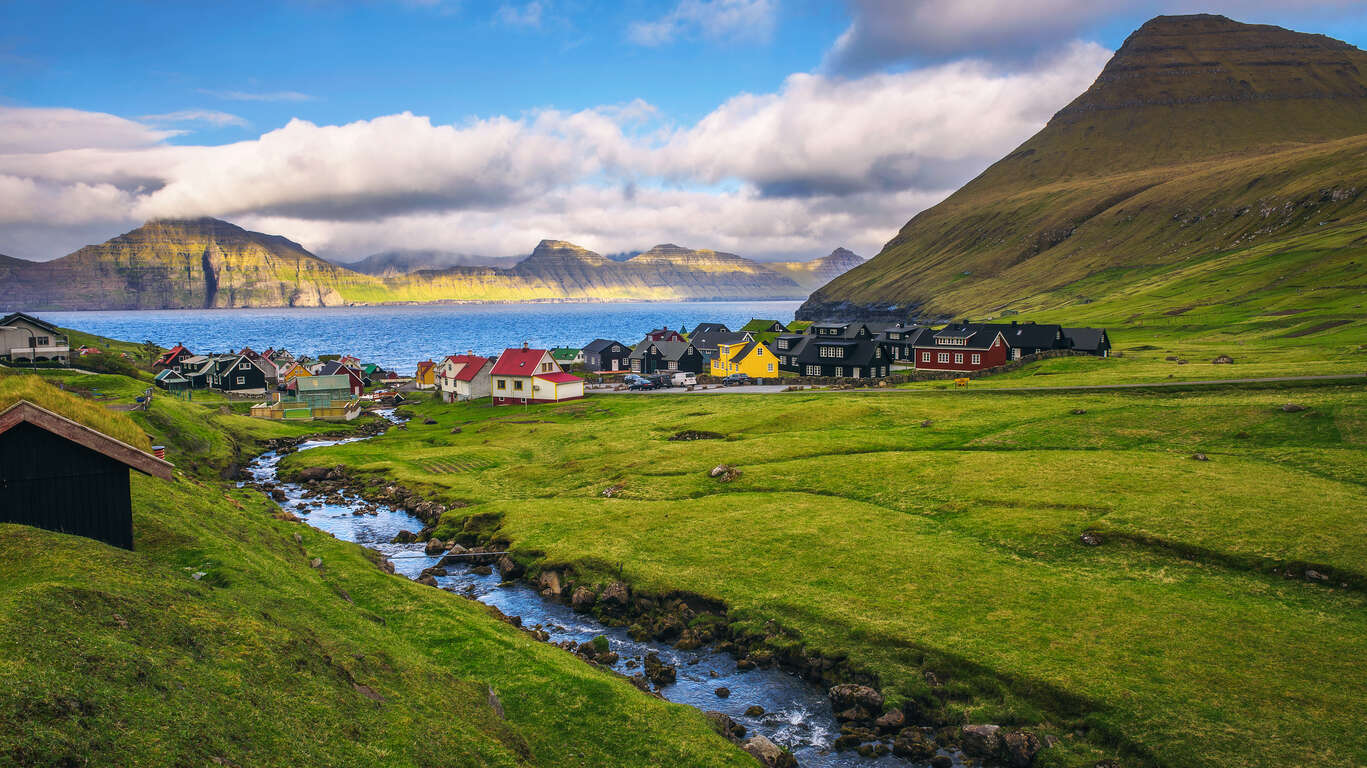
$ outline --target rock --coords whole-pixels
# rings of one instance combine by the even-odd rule
[[[730,690],[725,687],[718,687],[714,692],[717,697],[722,698],[729,698],[730,694]]]
[[[703,642],[696,631],[691,629],[686,629],[680,635],[675,647],[680,650],[696,650],[702,646]]]
[[[704,715],[710,723],[715,731],[730,740],[738,742],[746,734],[746,729],[737,723],[729,716],[723,713],[714,711],[705,711]]]
[[[904,732],[892,743],[892,752],[896,756],[915,761],[923,761],[928,760],[935,756],[937,749],[935,744],[919,732]]]
[[[425,555],[433,556],[442,553],[445,549],[445,543],[439,539],[434,538],[428,540],[424,548]]]
[[[738,660],[736,666],[738,671],[748,671],[756,668],[756,664],[747,658]]]
[[[302,535],[297,532],[293,534],[294,543],[301,544],[302,542]]]
[[[1298,404],[1290,403],[1286,403],[1281,406],[1281,410],[1288,413],[1301,412],[1306,410],[1306,407]]]
[[[878,691],[868,686],[852,684],[843,684],[829,688],[828,695],[836,711],[848,709],[852,707],[861,707],[867,711],[874,712],[882,711],[884,699]]]
[[[1312,569],[1307,569],[1305,572],[1305,577],[1310,580],[1325,582],[1329,581],[1329,577],[1322,573]]]
[[[1100,546],[1104,541],[1103,537],[1098,533],[1089,531],[1084,531],[1080,537],[1080,541],[1083,545],[1091,547]]]
[[[301,482],[309,482],[318,481],[326,479],[330,471],[328,468],[320,467],[308,467],[298,472],[297,479]]]
[[[766,768],[796,768],[797,764],[795,758],[789,753],[783,750],[767,738],[761,735],[755,735],[745,742],[742,748]]]
[[[433,425],[438,424],[436,420],[429,417],[423,420],[423,424],[428,425]]]
[[[878,717],[875,721],[875,726],[880,730],[884,732],[892,732],[901,730],[905,724],[905,716],[901,709],[894,709]]]
[[[1084,409],[1079,408],[1071,410],[1072,415],[1084,415],[1087,411]]]
[[[674,614],[667,614],[658,620],[654,628],[654,634],[657,639],[664,640],[668,640],[680,636],[686,628],[686,626],[681,618]]]
[[[310,566],[315,569],[321,568],[323,562],[321,558],[315,557],[310,562]]]
[[[430,574],[426,574],[417,579],[417,583],[423,585],[437,588],[438,584],[435,577]]]
[[[953,768],[954,763],[950,757],[943,755],[937,755],[932,757],[929,764],[932,768]]]
[[[593,606],[597,599],[596,594],[588,586],[581,586],[576,587],[571,597],[571,604],[575,611],[587,611]]]
[[[932,426],[932,422],[929,418],[920,422],[920,427],[925,428]]]
[[[606,498],[612,498],[618,495],[626,486],[622,483],[618,483],[605,488],[601,493],[601,495]]]
[[[713,468],[709,473],[710,477],[714,478],[722,482],[729,482],[739,477],[742,473],[737,469],[725,464],[720,464]]]
[[[285,492],[278,488],[276,488],[270,491],[270,495],[273,500],[277,502],[283,502],[287,500],[287,496]]]
[[[499,559],[496,564],[501,576],[506,582],[520,577],[524,571],[524,567],[507,555],[503,555]]]
[[[650,683],[644,675],[638,674],[628,678],[629,682],[642,691],[649,693],[651,689]]]
[[[752,705],[744,711],[745,716],[755,718],[763,716],[765,713],[764,707],[757,705]]]
[[[871,719],[871,715],[864,707],[855,706],[836,712],[834,716],[838,722],[862,722]]]
[[[1039,739],[1032,733],[1025,731],[1016,731],[1001,735],[1001,747],[1003,756],[1008,764],[1016,768],[1028,768],[1033,762],[1041,747]]]
[[[988,724],[964,726],[961,731],[961,741],[964,753],[974,757],[988,758],[996,756],[1001,748],[1002,741],[1000,733],[1000,726]]]
[[[492,575],[493,569],[487,565],[477,565],[471,569],[471,572],[477,575],[484,576]]]
[[[661,686],[674,683],[676,679],[676,668],[663,662],[656,653],[651,652],[644,658],[644,671],[647,678],[657,686]]]
[[[1191,459],[1203,462],[1210,461],[1206,454],[1199,452],[1192,454]]]
[[[1212,360],[1212,364],[1234,364],[1234,359],[1227,355],[1220,355]]]
[[[613,582],[604,589],[598,600],[599,605],[606,611],[613,613],[619,613],[629,605],[629,590],[623,582]]]

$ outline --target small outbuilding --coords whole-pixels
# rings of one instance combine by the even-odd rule
[[[22,399],[0,413],[0,523],[16,523],[95,539],[126,549],[133,549],[133,537],[129,469],[166,480],[172,479],[172,465],[135,447]]]

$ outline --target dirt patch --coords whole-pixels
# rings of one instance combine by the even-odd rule
[[[721,440],[727,437],[719,433],[696,430],[684,430],[668,438],[669,441]]]
[[[1263,316],[1288,316],[1302,313],[1308,310],[1304,309],[1289,309],[1285,310],[1282,310],[1264,313]]]
[[[1181,307],[1166,311],[1163,314],[1167,316],[1178,316],[1186,313],[1195,308],[1197,305],[1188,305],[1190,306]]]
[[[1336,320],[1328,321],[1300,330],[1285,334],[1280,338],[1293,338],[1307,336],[1344,325],[1352,321],[1345,319]]]

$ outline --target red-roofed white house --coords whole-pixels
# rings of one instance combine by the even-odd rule
[[[491,394],[495,405],[554,402],[583,398],[583,379],[564,372],[547,350],[524,348],[506,349],[493,366],[491,372]]]
[[[490,373],[494,364],[493,360],[470,353],[463,355],[449,355],[436,365],[436,384],[444,402],[448,403],[482,398],[490,395]]]

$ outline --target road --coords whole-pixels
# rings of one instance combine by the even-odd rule
[[[1256,384],[1341,381],[1347,383],[1367,380],[1367,374],[1318,375],[1149,382],[1116,384],[1070,385],[1023,387],[993,387],[969,385],[964,391],[1001,393],[1007,392],[1093,391]],[[586,394],[640,395],[686,394],[691,395],[726,394],[771,394],[785,391],[790,384],[756,385],[687,390],[678,388],[643,391],[600,389],[587,389]],[[826,392],[834,394],[862,394],[885,393],[916,394],[943,390],[881,388],[875,387],[836,390],[808,387],[803,392]]]

